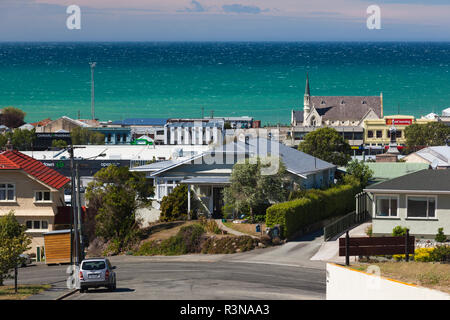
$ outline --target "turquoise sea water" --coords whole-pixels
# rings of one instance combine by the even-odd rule
[[[90,74],[89,61],[96,61],[95,78],[95,104],[96,116],[102,120],[115,120],[131,117],[201,117],[203,106],[205,117],[214,109],[214,116],[237,116],[248,115],[267,123],[289,123],[291,108],[302,109],[306,72],[310,73],[311,95],[378,95],[383,92],[385,114],[410,114],[418,116],[433,112],[439,113],[450,105],[450,43],[19,43],[0,43],[0,107],[15,106],[25,110],[27,114],[26,120],[31,122],[50,117],[54,119],[63,115],[76,117],[79,110],[82,118],[90,118]]]

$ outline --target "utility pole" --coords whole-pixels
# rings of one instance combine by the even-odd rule
[[[201,109],[202,113],[202,120],[204,117],[204,108],[202,105]]]
[[[79,239],[80,243],[79,247],[80,249],[80,254],[79,252],[80,257],[79,260],[83,261],[84,257],[84,244],[82,228],[82,218],[81,203],[80,188],[81,184],[80,183],[79,169],[79,165],[80,164],[76,163],[76,180],[77,184],[76,193],[77,209],[78,227],[77,231],[79,235]]]
[[[73,247],[75,250],[75,265],[79,266],[79,244],[78,223],[78,219],[76,207],[76,194],[75,190],[76,186],[74,164],[74,149],[72,144],[69,148],[71,167],[71,231],[74,235],[74,240],[71,236],[71,243],[74,242],[75,245],[71,244],[71,265],[73,265],[73,257],[72,259],[73,251]]]
[[[71,170],[71,203],[70,224],[70,232],[71,230],[70,237],[70,265],[73,265],[74,240],[74,235],[73,226],[75,213],[74,210],[74,177],[73,158],[74,150],[72,145],[68,147],[68,150],[70,158]]]
[[[95,96],[94,77],[94,69],[96,65],[96,62],[90,62],[91,74],[91,111],[93,121],[95,118],[95,106],[94,108],[95,102]]]

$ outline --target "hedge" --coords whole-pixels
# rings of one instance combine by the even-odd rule
[[[340,185],[326,190],[309,190],[303,198],[298,199],[273,205],[266,210],[266,226],[272,227],[278,224],[281,226],[281,230],[283,238],[289,238],[297,232],[307,226],[328,218],[342,215],[355,210],[355,195],[361,191],[360,185]]]

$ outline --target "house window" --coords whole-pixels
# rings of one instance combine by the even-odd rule
[[[376,137],[378,138],[382,138],[382,130],[377,130],[376,133]]]
[[[376,208],[375,212],[377,217],[395,217],[399,214],[397,214],[398,204],[398,199],[397,197],[385,196],[377,196],[376,199]]]
[[[51,200],[51,196],[50,191],[36,191],[35,194],[35,202],[50,202]]]
[[[436,197],[407,197],[407,217],[412,218],[435,218],[436,214]]]
[[[367,132],[368,138],[373,138],[374,137],[374,133],[373,130],[370,130]]]
[[[47,230],[48,228],[48,221],[44,220],[37,220],[29,221],[31,220],[27,221],[26,220],[26,225],[27,229],[36,230]]]
[[[312,126],[316,126],[316,118],[313,116],[311,119],[311,124]]]
[[[0,201],[14,201],[15,199],[15,185],[13,184],[0,184]]]

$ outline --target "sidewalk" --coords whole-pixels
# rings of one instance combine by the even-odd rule
[[[323,243],[318,251],[311,259],[313,261],[324,261],[338,263],[345,263],[345,257],[339,257],[339,238],[345,237],[345,233],[339,236],[339,237],[332,241],[327,241]],[[349,233],[350,237],[365,237],[367,236],[365,232],[366,228],[373,222],[366,222],[350,230],[349,229]],[[350,261],[357,258],[358,257],[350,257]]]

